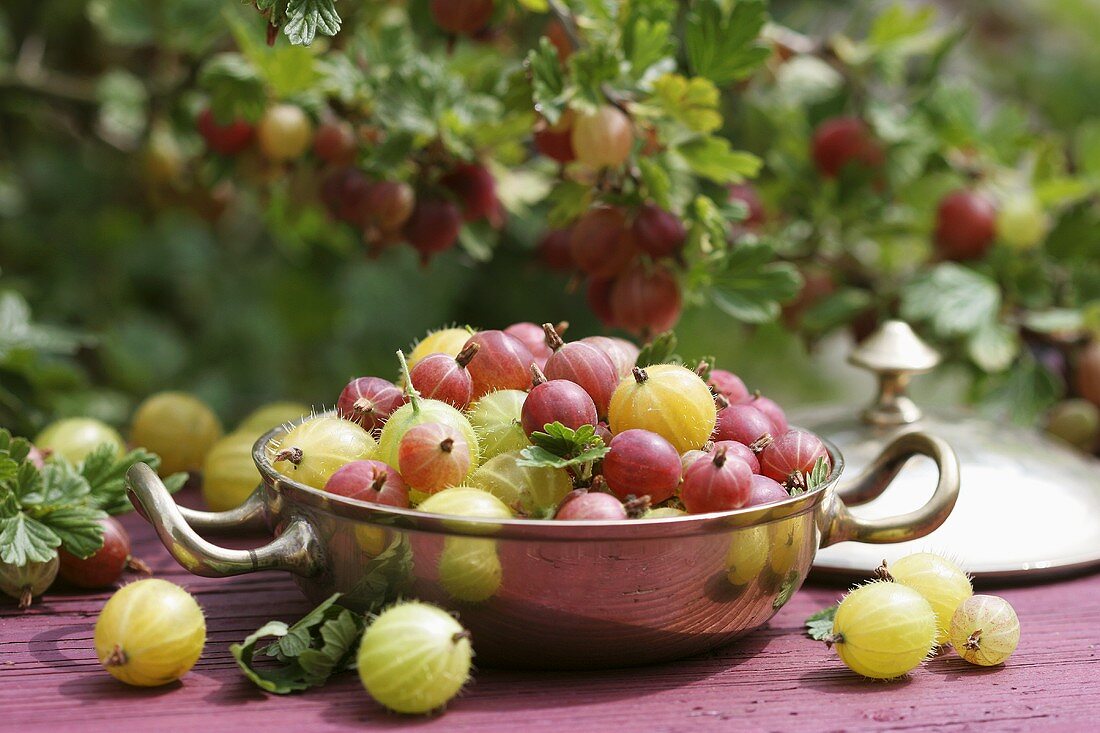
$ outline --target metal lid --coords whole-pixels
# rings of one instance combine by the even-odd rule
[[[815,572],[865,578],[885,559],[889,562],[917,551],[932,550],[956,558],[977,580],[1008,579],[1025,582],[1100,567],[1100,462],[1038,431],[994,422],[964,411],[923,412],[906,394],[910,376],[933,369],[940,356],[920,340],[907,324],[890,320],[855,350],[848,360],[877,374],[880,395],[857,417],[849,407],[835,407],[802,412],[793,420],[835,442],[844,454],[850,468],[836,490],[843,497],[847,482],[875,457],[884,445],[902,432],[917,429],[946,440],[959,456],[962,484],[955,510],[938,530],[919,540],[891,545],[869,545],[846,542],[821,550],[814,561]],[[901,486],[852,511],[860,517],[873,518],[895,514],[920,506],[930,496],[936,481],[936,468],[928,459],[918,458],[895,479]]]

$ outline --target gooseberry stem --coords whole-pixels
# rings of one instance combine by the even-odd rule
[[[405,383],[404,392],[408,398],[414,413],[419,413],[421,408],[420,401],[421,395],[415,388],[412,383],[410,370],[408,366],[406,358],[402,350],[396,352],[400,365],[401,373]]]
[[[564,346],[564,342],[554,325],[550,323],[541,324],[545,334],[545,340],[547,345],[551,350],[556,352]]]
[[[461,350],[455,358],[459,366],[466,367],[477,353],[481,346],[476,342],[470,343]]]
[[[968,650],[978,650],[980,647],[980,640],[982,633],[982,629],[978,628],[968,638],[964,646]]]
[[[637,383],[641,384],[648,380],[648,375],[644,369],[636,366],[632,370],[632,374],[635,379]]]

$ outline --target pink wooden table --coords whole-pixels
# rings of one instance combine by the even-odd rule
[[[846,670],[832,651],[802,635],[803,618],[838,597],[837,587],[807,586],[762,630],[714,654],[667,665],[607,672],[539,673],[483,670],[442,717],[408,718],[387,713],[368,697],[354,674],[340,676],[321,689],[286,697],[264,695],[240,674],[227,648],[270,619],[295,620],[310,609],[288,577],[276,574],[212,581],[187,574],[170,559],[144,521],[132,514],[124,519],[135,540],[135,554],[146,560],[158,576],[175,581],[196,595],[206,614],[209,638],[201,661],[181,683],[157,689],[128,688],[107,675],[96,662],[91,640],[95,619],[108,595],[57,590],[24,614],[7,598],[0,600],[0,731],[237,731],[383,729],[470,731],[669,731],[750,729],[756,731],[913,730],[1100,730],[1100,575],[1002,592],[1015,606],[1024,628],[1020,648],[1005,668],[974,668],[950,653],[935,659],[906,680],[890,683],[865,682]]]

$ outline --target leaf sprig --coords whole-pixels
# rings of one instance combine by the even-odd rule
[[[518,465],[528,467],[546,467],[572,470],[576,474],[583,477],[591,473],[591,464],[601,459],[610,451],[592,425],[584,425],[575,430],[569,428],[558,422],[545,424],[543,431],[535,431],[530,438],[533,444],[523,449]]]

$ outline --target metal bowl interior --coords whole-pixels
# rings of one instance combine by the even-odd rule
[[[843,468],[843,457],[830,445],[834,468],[828,482],[803,495],[762,507],[675,518],[610,522],[564,522],[549,520],[494,520],[449,517],[376,505],[331,495],[279,474],[270,463],[267,445],[283,431],[277,428],[258,440],[253,454],[264,480],[264,499],[272,529],[279,532],[294,520],[307,520],[323,549],[322,572],[297,579],[304,592],[316,602],[340,591],[346,604],[370,612],[401,598],[415,597],[455,611],[473,635],[480,665],[537,668],[603,668],[656,662],[699,653],[725,643],[767,622],[803,583],[819,543],[818,508],[827,501]]]

